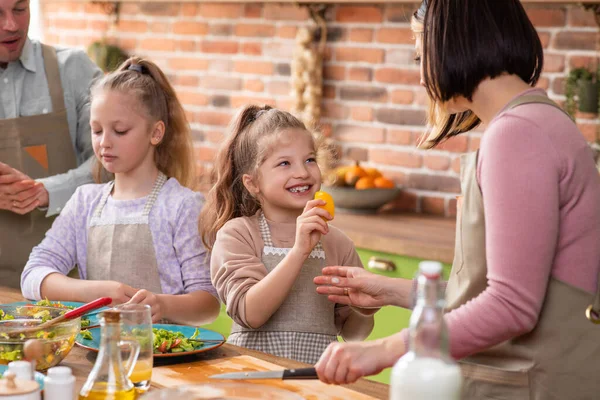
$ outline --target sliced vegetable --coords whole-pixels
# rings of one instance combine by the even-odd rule
[[[190,341],[183,333],[162,329],[153,328],[153,341],[154,353],[175,353],[192,351],[198,348],[202,347],[203,343],[198,341]],[[192,340],[199,336],[199,331],[197,328],[191,338]]]
[[[94,339],[92,333],[88,330],[81,330],[81,332],[80,333],[83,338],[88,340],[92,340]]]

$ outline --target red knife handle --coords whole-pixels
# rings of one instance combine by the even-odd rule
[[[78,317],[85,314],[90,311],[105,306],[109,305],[113,300],[109,297],[104,297],[95,300],[89,303],[83,305],[64,314],[64,319],[70,319]]]

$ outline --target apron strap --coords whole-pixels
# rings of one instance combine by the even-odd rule
[[[508,104],[505,110],[511,109],[520,105],[526,104],[539,103],[550,105],[560,110],[571,119],[571,116],[557,104],[546,96],[540,95],[524,95],[526,96],[521,96]],[[589,305],[585,311],[586,318],[591,322],[595,324],[600,324],[600,272],[597,281],[597,290],[592,304]]]
[[[563,109],[557,104],[546,96],[542,95],[525,95],[519,97],[512,101],[505,107],[504,111],[507,111],[518,106],[526,104],[534,104],[534,103],[550,105],[558,109],[566,115],[571,119],[571,116]]]
[[[155,183],[152,191],[148,198],[143,211],[142,216],[148,216],[157,199],[158,196],[167,179],[166,175],[159,170],[159,174]]]
[[[60,75],[58,62],[55,48],[44,44],[41,44],[43,58],[47,81],[52,104],[52,111],[57,112],[66,109],[64,101],[64,95]]]
[[[107,184],[104,192],[95,210],[94,211],[92,218],[96,219],[100,219],[103,209],[106,203],[108,198],[110,195],[114,186],[114,180],[107,183]]]
[[[259,214],[259,228],[265,247],[275,247],[273,243],[269,228],[266,219],[262,210],[261,210]],[[320,240],[312,251],[324,251]]]
[[[259,214],[259,228],[262,239],[265,247],[274,247],[271,236],[269,227],[268,226],[266,219],[262,210],[261,210]]]
[[[159,171],[159,173],[152,190],[151,194],[149,195],[142,213],[142,217],[147,217],[156,201],[157,197],[167,180],[166,175]],[[102,211],[105,206],[114,186],[114,180],[107,184],[107,186],[93,214],[93,218],[97,219],[101,218]]]

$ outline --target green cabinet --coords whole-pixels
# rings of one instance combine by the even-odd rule
[[[392,335],[407,327],[410,316],[410,311],[398,307],[386,306],[375,314],[375,325],[373,331],[367,340],[372,340]],[[356,249],[366,269],[371,256],[389,260],[395,263],[396,267],[396,271],[384,271],[369,269],[372,272],[391,277],[411,279],[416,275],[420,259],[372,251],[364,249]],[[214,330],[222,334],[227,337],[230,332],[232,322],[225,312],[225,306],[223,305],[219,316],[216,321],[203,327]],[[386,369],[376,376],[371,377],[373,380],[385,383],[389,383],[390,369]],[[447,278],[450,269],[450,265],[444,263],[444,271]]]
[[[364,266],[370,271],[383,275],[395,278],[413,279],[416,275],[420,259],[372,251],[364,249],[357,249],[359,255]],[[385,306],[375,314],[375,325],[373,331],[367,340],[373,340],[389,336],[398,332],[407,327],[408,328],[411,311],[397,307]],[[368,262],[371,257],[376,257],[392,261],[396,266],[396,270],[390,272],[371,269],[367,268]],[[369,378],[379,382],[389,383],[391,369],[387,369],[378,374]],[[447,278],[451,266],[444,263],[444,273]]]

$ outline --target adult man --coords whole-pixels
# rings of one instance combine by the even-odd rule
[[[86,161],[93,155],[89,123],[89,105],[88,94],[91,81],[102,74],[99,68],[81,51],[69,49],[57,49],[29,39],[27,35],[30,21],[29,0],[0,0],[0,284],[18,288],[21,271],[27,260],[31,249],[40,242],[53,220],[79,185],[91,182],[90,162]]]

